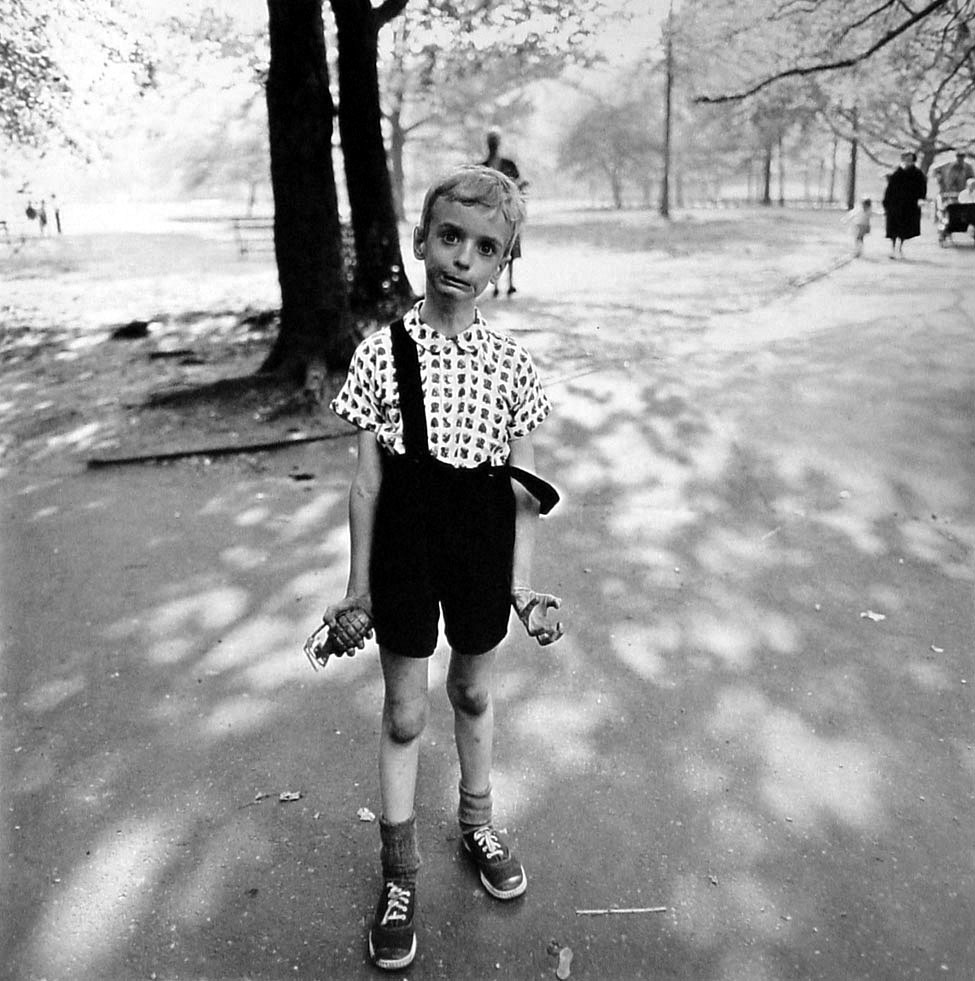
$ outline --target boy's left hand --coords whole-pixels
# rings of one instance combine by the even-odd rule
[[[545,646],[555,643],[564,635],[562,621],[549,622],[548,614],[550,610],[557,610],[561,608],[561,598],[551,594],[534,592],[530,587],[516,586],[512,588],[512,605],[530,637],[535,638],[541,646]]]

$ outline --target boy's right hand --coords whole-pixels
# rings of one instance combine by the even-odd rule
[[[347,654],[351,655],[364,648],[366,640],[373,636],[373,625],[371,613],[371,601],[369,595],[346,597],[326,609],[323,615],[323,622],[329,627],[326,645],[330,652],[340,656]]]
[[[331,656],[353,655],[357,649],[362,649],[373,632],[370,601],[368,597],[347,597],[341,601],[328,607],[323,615],[323,622],[305,641],[303,651],[314,668],[324,667]]]

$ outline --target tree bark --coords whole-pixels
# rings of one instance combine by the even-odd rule
[[[831,151],[830,174],[828,200],[829,204],[835,203],[836,199],[837,154],[838,153],[839,137],[834,134]]]
[[[673,63],[673,5],[671,2],[667,22],[664,115],[664,162],[660,192],[659,212],[660,216],[666,218],[670,218],[670,189],[672,134]]]
[[[266,92],[269,127],[272,193],[274,201],[274,244],[282,300],[280,332],[261,370],[293,377],[298,381],[318,388],[322,367],[337,371],[347,367],[356,340],[350,328],[337,199],[331,152],[334,110],[330,92],[320,0],[268,0],[270,61]]]
[[[858,161],[859,141],[858,137],[859,129],[859,115],[858,110],[854,108],[852,120],[853,136],[849,142],[849,165],[847,178],[846,199],[846,208],[851,211],[856,205],[856,194]]]
[[[330,0],[336,23],[338,37],[339,105],[339,125],[356,252],[356,266],[350,299],[353,310],[381,316],[398,314],[413,298],[413,292],[405,273],[385,147],[383,139],[377,60],[377,42],[380,25],[403,9],[406,3],[388,3],[374,11],[370,0]]]
[[[777,141],[778,184],[778,203],[779,207],[784,207],[786,199],[785,184],[785,171],[784,140],[783,136],[780,132]]]
[[[760,203],[764,206],[771,206],[772,200],[771,193],[772,171],[773,144],[771,140],[766,145],[763,150],[762,173],[762,195]]]

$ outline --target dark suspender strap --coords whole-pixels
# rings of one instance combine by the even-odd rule
[[[560,495],[554,487],[542,478],[537,475],[517,467],[507,465],[500,469],[506,471],[511,478],[521,484],[539,503],[539,514],[548,514],[560,500]]]
[[[391,325],[391,334],[395,376],[400,400],[400,409],[403,421],[406,456],[418,460],[428,455],[427,431],[419,362],[415,343],[407,332],[402,318]]]

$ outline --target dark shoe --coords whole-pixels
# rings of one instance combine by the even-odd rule
[[[471,857],[479,871],[482,884],[489,894],[501,900],[513,899],[523,894],[527,887],[527,877],[521,864],[512,854],[507,845],[492,827],[486,826],[470,832],[462,834],[462,843],[465,850]]]
[[[387,970],[399,970],[411,964],[416,954],[416,938],[413,924],[416,901],[416,883],[399,880],[385,880],[377,906],[373,925],[369,933],[369,952],[371,960],[377,967]]]
[[[507,294],[511,295],[517,292],[517,290],[513,285],[508,287]]]

